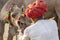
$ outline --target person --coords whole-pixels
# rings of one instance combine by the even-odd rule
[[[56,20],[58,26],[59,36],[60,36],[60,0],[45,0],[43,1],[47,2],[48,8],[48,10],[44,16],[44,19],[48,19],[53,18],[55,20]],[[24,0],[25,7],[29,4],[33,3],[35,0]],[[59,37],[59,38],[60,38],[60,37]]]
[[[47,10],[47,4],[42,0],[38,0],[40,1],[35,1],[35,2],[29,5],[28,6],[26,9],[25,13],[26,17],[30,18],[32,22],[32,24],[25,29],[24,32],[23,36],[22,36],[21,40],[59,40],[58,35],[58,30],[56,22],[53,20],[45,20],[44,21],[43,16]]]

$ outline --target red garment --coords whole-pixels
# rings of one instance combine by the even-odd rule
[[[32,18],[37,18],[43,16],[44,14],[47,10],[47,4],[43,1],[39,1],[41,2],[35,2],[31,4],[27,7],[25,12],[27,17]]]
[[[11,20],[11,17],[9,16],[8,15],[7,20]]]

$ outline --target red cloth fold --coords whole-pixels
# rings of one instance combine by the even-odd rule
[[[26,9],[25,13],[27,17],[32,18],[37,18],[43,16],[47,10],[47,3],[43,1],[40,1],[36,2],[36,1],[33,3],[28,5],[28,7]]]

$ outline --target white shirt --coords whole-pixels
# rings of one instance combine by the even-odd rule
[[[24,30],[24,35],[22,36],[22,40],[59,40],[58,35],[58,31],[56,22],[53,20],[40,20],[38,21],[34,24],[28,27]]]

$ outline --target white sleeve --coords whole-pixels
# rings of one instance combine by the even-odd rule
[[[24,30],[24,33],[22,37],[22,40],[29,40],[29,35],[27,30]]]

